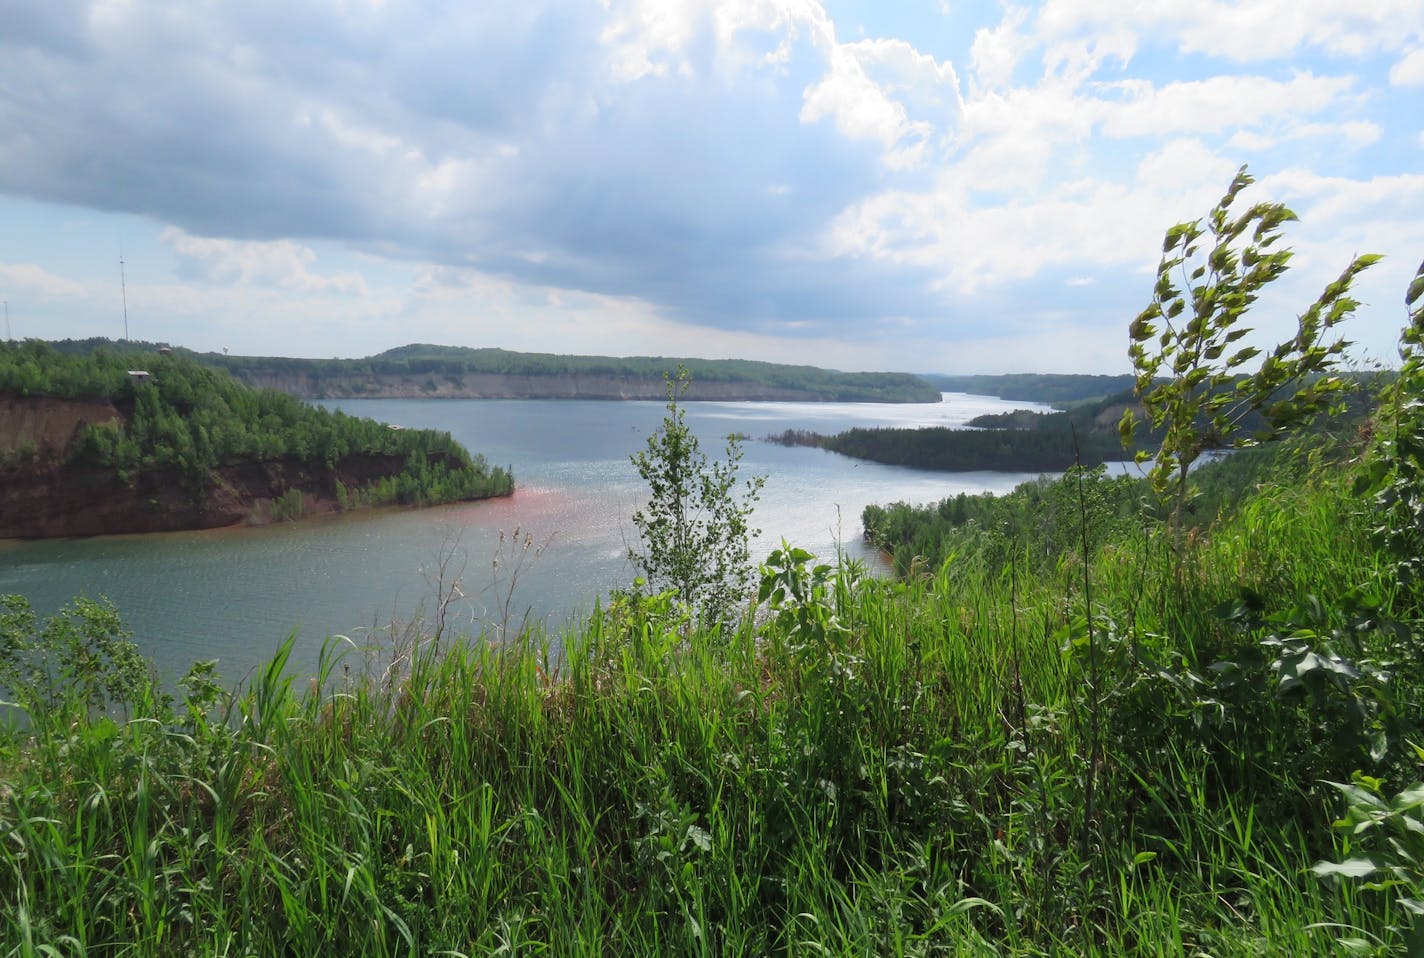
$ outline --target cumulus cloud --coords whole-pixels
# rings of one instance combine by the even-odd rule
[[[939,63],[899,40],[865,40],[837,46],[832,52],[829,71],[820,82],[807,89],[800,118],[809,124],[830,116],[843,136],[877,142],[881,147],[886,165],[894,170],[921,167],[929,158],[938,133],[948,134],[960,108],[958,81],[951,65]]]
[[[1047,0],[1040,13],[1039,26],[1045,35],[1057,37],[1099,32],[1105,29],[1128,29],[1140,35],[1158,37],[1183,52],[1249,62],[1280,59],[1312,48],[1338,55],[1356,57],[1397,48],[1424,29],[1424,11],[1412,0],[1387,0],[1363,5],[1350,0],[1209,0],[1187,4],[1156,0],[1125,5],[1114,0]]]
[[[83,284],[72,279],[55,274],[39,265],[31,263],[0,264],[0,286],[14,293],[25,294],[50,299],[73,299],[83,297],[87,291]]]
[[[1262,124],[1313,115],[1331,106],[1352,88],[1354,82],[1348,77],[1319,77],[1304,72],[1284,82],[1258,76],[1223,76],[1157,86],[1141,81],[1115,84],[1110,88],[1122,94],[1121,100],[1101,102],[1103,132],[1112,137],[1179,135],[1185,133],[1217,133],[1227,130],[1254,128]]]
[[[1390,83],[1399,86],[1417,86],[1424,85],[1424,47],[1418,47],[1405,54],[1391,69],[1389,75]]]
[[[359,274],[348,271],[324,274],[312,270],[318,256],[311,247],[288,240],[264,241],[243,241],[193,236],[175,228],[168,228],[161,235],[162,241],[169,245],[181,261],[180,274],[222,284],[246,284],[312,292],[335,292],[359,296],[368,292],[365,282]]]

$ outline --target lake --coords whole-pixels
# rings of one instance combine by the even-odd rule
[[[383,510],[293,523],[192,532],[19,542],[0,540],[0,592],[25,594],[41,614],[49,614],[76,595],[105,596],[116,604],[140,647],[170,679],[200,659],[216,659],[225,680],[240,680],[295,630],[295,665],[310,668],[325,637],[338,633],[369,643],[393,620],[406,621],[431,603],[442,564],[447,581],[458,576],[464,599],[451,607],[451,622],[463,632],[536,621],[555,634],[635,575],[625,555],[637,536],[630,519],[644,492],[629,455],[642,448],[665,414],[663,403],[553,400],[354,400],[324,405],[403,426],[442,429],[494,464],[512,466],[517,490],[510,498],[417,510]],[[878,563],[861,539],[860,513],[867,503],[928,503],[965,491],[1004,492],[1032,475],[1013,473],[938,473],[866,463],[812,448],[779,446],[760,439],[791,428],[831,433],[855,426],[955,426],[983,413],[1033,407],[1026,403],[947,393],[940,404],[756,403],[687,403],[686,418],[710,459],[722,456],[728,433],[745,434],[743,473],[768,477],[754,517],[753,558],[762,560],[782,539],[831,559],[840,547],[849,555]]]

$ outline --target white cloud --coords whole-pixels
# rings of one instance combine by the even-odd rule
[[[1027,11],[1018,7],[1008,7],[1000,23],[992,28],[981,28],[976,32],[970,52],[970,59],[974,91],[980,93],[1010,86],[1019,63],[1031,47],[1033,41],[1019,31],[1027,18]]]
[[[1239,62],[1256,62],[1284,58],[1314,48],[1339,56],[1357,57],[1398,48],[1424,28],[1424,9],[1414,0],[1381,0],[1363,5],[1355,0],[1201,0],[1190,4],[1166,0],[1147,0],[1127,5],[1114,0],[1047,0],[1040,12],[1036,25],[1047,38],[1097,33],[1107,29],[1128,29],[1140,36],[1171,44],[1183,52],[1219,57]]]
[[[1347,121],[1340,123],[1304,123],[1269,133],[1261,133],[1254,130],[1241,130],[1233,133],[1226,146],[1231,150],[1257,153],[1272,149],[1284,143],[1313,139],[1318,139],[1329,142],[1333,145],[1357,149],[1371,145],[1379,141],[1383,134],[1382,128],[1376,123],[1368,121]]]
[[[963,124],[958,136],[959,154],[955,165],[959,176],[975,189],[1020,195],[1037,187],[1050,170],[1069,159],[1062,147],[1086,141],[1091,135],[1094,118],[1093,104],[1077,96],[1071,88],[1059,83],[1048,83],[1036,88],[1017,88],[1001,94],[993,92],[965,103]]]
[[[940,277],[933,285],[949,296],[966,295],[1026,282],[1051,270],[1125,266],[1134,270],[1147,269],[1159,248],[1161,232],[1170,224],[1199,215],[1215,201],[1235,170],[1234,163],[1218,156],[1198,140],[1174,141],[1142,160],[1131,183],[1115,183],[1089,178],[1028,191],[1020,197],[988,206],[975,206],[961,167],[945,173],[930,194],[886,193],[859,204],[836,221],[827,234],[827,247],[839,256],[864,257],[936,270]]]
[[[810,124],[829,117],[845,137],[879,142],[887,165],[893,169],[909,169],[923,165],[937,130],[932,119],[913,119],[905,103],[896,97],[912,96],[928,106],[927,115],[946,125],[958,109],[958,85],[953,69],[919,53],[903,41],[867,40],[836,46],[831,53],[829,70],[820,82],[807,89],[800,119]]]
[[[1129,30],[1119,28],[1109,30],[1086,38],[1082,37],[1050,43],[1044,55],[1043,62],[1046,74],[1074,84],[1085,82],[1098,73],[1111,60],[1120,68],[1126,68],[1134,56],[1138,38]]]
[[[1330,107],[1352,89],[1353,81],[1347,77],[1321,77],[1303,72],[1284,82],[1258,76],[1220,76],[1199,80],[1172,83],[1159,87],[1143,80],[1112,84],[1109,88],[1123,93],[1122,101],[1100,101],[1104,133],[1114,137],[1151,136],[1217,132],[1270,122],[1277,123],[1299,115],[1312,115]]]
[[[84,284],[54,273],[39,265],[30,263],[0,264],[0,288],[56,299],[75,299],[87,295],[87,289]]]
[[[1214,200],[1232,179],[1237,164],[1219,155],[1199,139],[1179,139],[1168,142],[1143,158],[1137,168],[1136,181],[1139,186],[1153,195],[1167,198],[1181,195],[1183,205],[1191,209],[1203,208],[1203,199]]]
[[[783,39],[766,48],[756,42],[774,34],[794,38],[804,32],[812,43],[823,48],[834,42],[834,28],[819,3],[812,0],[633,0],[625,3],[604,3],[610,14],[599,40],[610,50],[609,69],[616,81],[627,83],[647,77],[692,77],[698,70],[696,44],[703,31],[711,31],[718,57],[718,68],[735,72],[740,68],[782,64],[790,58],[790,51]]]
[[[194,236],[170,226],[159,237],[178,255],[189,271],[207,282],[272,287],[309,292],[327,292],[361,296],[369,291],[360,274],[349,272],[322,274],[311,270],[317,259],[316,252],[309,246],[288,240],[256,242]]]
[[[684,75],[691,72],[691,63],[680,55],[695,33],[697,12],[704,5],[694,2],[674,2],[627,4],[611,18],[599,39],[612,50],[609,66],[614,77],[624,83],[650,76],[659,77],[674,72]]]
[[[1410,51],[1397,62],[1390,70],[1389,79],[1392,84],[1398,86],[1415,86],[1424,85],[1424,47],[1419,47]]]

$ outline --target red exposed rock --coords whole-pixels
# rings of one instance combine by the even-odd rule
[[[205,477],[203,488],[195,490],[193,480],[178,469],[141,471],[128,484],[112,471],[69,464],[65,451],[85,425],[121,424],[124,417],[113,405],[105,402],[0,397],[0,538],[37,538],[200,529],[273,521],[277,500],[293,488],[303,493],[302,516],[339,512],[337,481],[351,491],[400,472],[405,462],[402,456],[356,455],[345,457],[335,467],[292,459],[238,462],[222,466]]]

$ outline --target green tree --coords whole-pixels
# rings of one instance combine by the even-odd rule
[[[1249,374],[1243,368],[1262,354],[1259,348],[1238,343],[1252,331],[1239,323],[1264,288],[1287,271],[1291,250],[1274,248],[1284,224],[1298,217],[1281,203],[1257,203],[1238,215],[1231,210],[1240,192],[1254,181],[1244,165],[1207,219],[1181,223],[1167,231],[1151,302],[1131,325],[1129,354],[1136,374],[1136,390],[1152,426],[1164,434],[1148,477],[1159,494],[1174,497],[1173,526],[1180,531],[1190,467],[1206,450],[1242,448],[1272,439],[1326,409],[1345,384],[1331,373],[1349,343],[1330,332],[1360,305],[1347,294],[1355,277],[1381,257],[1371,254],[1356,257],[1299,317],[1296,336],[1278,345]],[[1130,408],[1120,420],[1123,445],[1131,445],[1139,416]],[[1257,417],[1262,426],[1253,432],[1245,427],[1249,417]],[[1139,462],[1150,457],[1138,452]]]
[[[654,590],[669,589],[706,623],[726,622],[750,593],[755,572],[750,561],[748,521],[766,478],[753,475],[738,489],[738,475],[742,452],[738,438],[729,436],[725,460],[712,463],[702,451],[698,440],[687,425],[679,402],[691,382],[686,367],[679,366],[674,378],[666,378],[668,393],[667,414],[661,426],[648,440],[646,449],[629,457],[649,489],[649,501],[632,516],[640,538],[639,548],[629,548],[629,558]]]
[[[1357,494],[1373,497],[1378,523],[1375,534],[1388,549],[1400,578],[1416,581],[1424,574],[1424,263],[1420,265],[1404,296],[1408,320],[1402,332],[1399,349],[1401,366],[1396,380],[1382,392],[1376,429],[1377,454],[1370,458],[1357,481]]]

